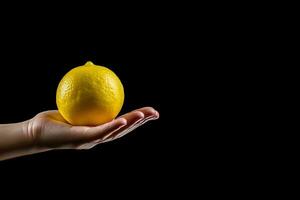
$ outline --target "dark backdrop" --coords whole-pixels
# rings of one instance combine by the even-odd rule
[[[198,188],[200,184],[209,186],[214,181],[214,177],[222,171],[228,160],[222,148],[226,135],[219,131],[223,125],[215,121],[222,117],[217,109],[224,98],[220,92],[212,88],[217,85],[216,76],[222,74],[218,64],[224,61],[217,51],[226,52],[218,47],[220,39],[205,19],[196,24],[191,12],[190,20],[183,20],[180,15],[171,16],[162,10],[163,19],[158,13],[149,13],[140,21],[137,14],[128,19],[117,18],[116,21],[106,24],[101,21],[93,22],[78,20],[64,21],[58,26],[52,21],[36,22],[32,23],[31,19],[15,23],[9,23],[2,36],[0,49],[1,71],[0,85],[1,89],[1,108],[0,123],[11,123],[27,120],[43,110],[56,109],[55,98],[56,89],[60,80],[69,70],[90,60],[96,64],[110,67],[120,78],[125,88],[125,101],[121,114],[143,106],[152,106],[160,112],[160,119],[149,123],[139,128],[125,137],[110,143],[102,144],[88,151],[65,150],[53,151],[18,158],[1,162],[0,166],[6,167],[8,177],[17,177],[19,181],[37,177],[43,180],[53,180],[57,183],[71,182],[91,185],[91,180],[96,180],[96,186],[102,189],[103,185],[120,189],[133,183],[134,188],[139,186],[154,194],[158,191],[174,193],[179,192],[186,186]],[[91,16],[96,20],[99,16]],[[195,181],[201,183],[192,185]]]
[[[90,29],[91,33],[75,34],[71,31],[60,34],[48,33],[48,28],[38,33],[29,32],[25,34],[7,35],[9,42],[1,45],[1,77],[0,81],[1,89],[1,123],[12,123],[29,119],[39,112],[56,108],[55,97],[57,85],[64,74],[74,67],[81,65],[90,60],[96,64],[111,68],[120,78],[125,88],[125,101],[121,114],[143,106],[152,106],[159,111],[161,116],[159,120],[150,122],[125,137],[110,143],[100,145],[88,151],[84,150],[78,151],[72,150],[54,151],[23,157],[1,162],[2,166],[6,165],[10,167],[20,166],[24,169],[33,169],[32,173],[40,170],[45,171],[52,169],[68,174],[70,170],[82,175],[100,173],[101,176],[114,173],[135,175],[150,176],[147,171],[151,174],[159,171],[166,174],[173,173],[171,169],[183,163],[183,157],[184,144],[189,137],[189,132],[181,132],[181,126],[186,130],[190,125],[182,123],[191,117],[180,114],[185,110],[195,109],[188,104],[184,105],[182,96],[189,96],[188,89],[182,85],[189,77],[188,67],[183,65],[179,52],[180,48],[170,32],[158,33],[147,28],[131,32],[102,34],[101,27],[97,29]]]
[[[50,9],[51,5],[43,6],[31,12],[18,4],[13,6],[12,12],[1,12],[0,67],[0,83],[1,93],[0,104],[0,123],[11,123],[29,119],[39,112],[50,109],[55,109],[55,93],[58,82],[67,71],[90,60],[97,64],[109,67],[119,76],[124,85],[126,98],[121,114],[143,106],[153,106],[161,113],[160,120],[149,123],[123,138],[109,143],[100,145],[88,151],[53,151],[0,162],[0,183],[8,184],[5,180],[12,180],[12,186],[26,186],[28,180],[35,180],[29,191],[35,194],[35,187],[54,180],[53,188],[46,187],[46,195],[59,193],[57,183],[64,190],[68,184],[79,186],[68,190],[69,194],[76,194],[82,192],[82,186],[87,186],[86,194],[102,195],[111,189],[118,193],[124,187],[134,195],[142,191],[144,196],[155,195],[152,199],[161,198],[161,192],[170,195],[175,194],[179,199],[190,199],[186,197],[193,191],[197,194],[220,195],[246,190],[250,195],[257,185],[265,183],[256,172],[261,171],[262,163],[270,154],[261,154],[260,147],[268,144],[270,140],[262,140],[265,130],[258,127],[266,123],[267,115],[261,115],[263,96],[269,89],[261,87],[260,80],[270,76],[270,69],[264,74],[264,67],[269,66],[268,61],[259,61],[268,53],[265,41],[274,34],[263,33],[267,23],[249,6],[215,4],[211,6],[182,4],[174,2],[167,5],[147,3],[141,4],[124,2],[125,5],[118,4],[109,9],[99,6],[80,7],[77,11],[70,4],[65,8],[60,6]],[[182,197],[176,195],[182,193]]]

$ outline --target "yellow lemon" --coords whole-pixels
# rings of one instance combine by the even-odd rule
[[[124,100],[124,91],[123,86],[116,74],[106,67],[95,65],[89,61],[85,65],[77,67],[71,70],[63,77],[58,86],[56,96],[56,102],[59,111],[66,121],[73,125],[99,125],[110,121],[116,117],[121,110]]]

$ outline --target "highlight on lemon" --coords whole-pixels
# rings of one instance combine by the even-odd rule
[[[58,86],[56,96],[56,102],[59,111],[66,121],[73,125],[87,125],[91,126],[98,125],[111,121],[117,116],[121,109],[124,101],[124,91],[122,83],[115,73],[109,69],[103,66],[96,65],[89,61],[85,65],[76,67],[71,70],[63,77]]]

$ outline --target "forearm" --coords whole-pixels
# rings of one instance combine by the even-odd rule
[[[24,121],[24,122],[9,124],[1,124],[0,127],[0,160],[2,160],[19,156],[23,155],[30,154],[31,149],[32,147],[32,143],[27,133],[28,125],[28,121]]]

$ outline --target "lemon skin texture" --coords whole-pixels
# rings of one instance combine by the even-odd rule
[[[66,121],[73,125],[79,125],[94,126],[106,123],[114,119],[120,111],[124,102],[124,91],[122,83],[115,73],[103,66],[95,65],[91,62],[87,62],[85,65],[77,67],[71,70],[63,77],[58,86],[56,94],[56,102],[59,111]]]

